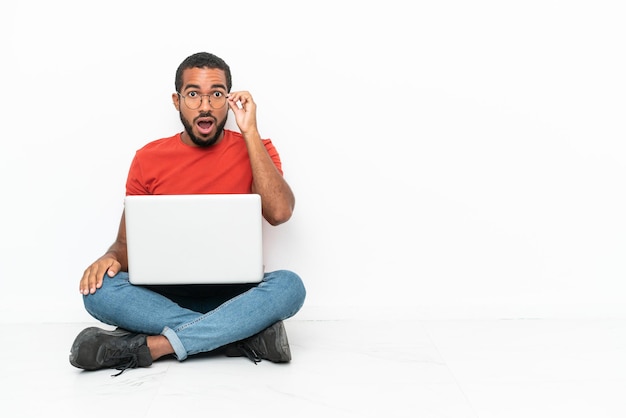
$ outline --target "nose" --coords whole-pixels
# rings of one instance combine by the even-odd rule
[[[201,101],[200,108],[202,111],[209,110],[209,111],[212,109],[209,98],[211,97],[208,95],[204,95],[201,97]]]

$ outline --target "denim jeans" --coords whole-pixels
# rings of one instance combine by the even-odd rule
[[[102,287],[93,294],[83,296],[85,308],[95,318],[101,322],[135,332],[150,335],[164,335],[173,347],[177,359],[181,361],[194,354],[211,351],[230,343],[246,338],[259,332],[276,322],[294,316],[303,305],[307,293],[299,275],[287,270],[265,272],[264,279],[259,284],[239,285],[139,286],[129,283],[127,272],[121,272],[112,278],[105,274]]]

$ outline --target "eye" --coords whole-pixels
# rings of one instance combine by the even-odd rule
[[[185,94],[190,98],[195,98],[199,97],[199,95],[196,91],[192,91]]]
[[[220,91],[215,91],[212,93],[212,97],[216,98],[220,98],[224,97],[224,93]]]

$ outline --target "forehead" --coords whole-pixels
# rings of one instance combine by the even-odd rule
[[[192,88],[209,89],[219,87],[226,89],[226,76],[223,70],[211,68],[188,68],[183,71],[182,78],[182,89]]]

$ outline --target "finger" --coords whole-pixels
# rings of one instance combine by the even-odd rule
[[[98,284],[102,277],[105,272],[101,270],[100,266],[95,268],[96,269],[92,269],[92,271],[88,278],[88,281],[87,290],[89,294],[94,294],[99,287]]]
[[[88,273],[84,272],[82,277],[79,283],[79,293],[83,295],[85,295],[88,290],[88,285],[86,275]]]
[[[96,290],[102,286],[103,276],[107,273],[108,267],[106,264],[100,263],[95,263],[88,267],[85,271],[81,280],[80,285],[80,293],[84,295],[92,294],[96,292]]]
[[[251,94],[247,91],[235,91],[230,93],[229,92],[229,97],[232,97],[238,99],[244,96],[251,97]]]
[[[228,100],[229,106],[230,106],[232,110],[238,110],[243,108],[244,102],[241,96],[239,95],[235,95],[233,96],[229,96]]]
[[[95,291],[95,282],[93,270],[95,269],[93,265],[86,269],[81,279],[79,289],[80,293],[84,295],[88,295],[90,293],[94,293],[91,290]]]
[[[231,98],[229,98],[228,101],[228,105],[233,112],[240,110],[240,108],[236,100],[231,100]]]
[[[253,103],[252,97],[248,94],[242,94],[239,100],[242,105],[245,106],[249,104]]]
[[[113,277],[118,274],[121,268],[121,264],[116,261],[111,264],[107,270],[107,274],[109,277]],[[100,280],[100,286],[97,287],[101,287],[102,281],[104,280]]]
[[[236,92],[231,92],[228,96],[229,103],[230,102],[235,103],[239,102],[242,106],[243,107],[246,103],[253,102],[253,101],[252,97],[250,93],[246,91],[238,91]]]

